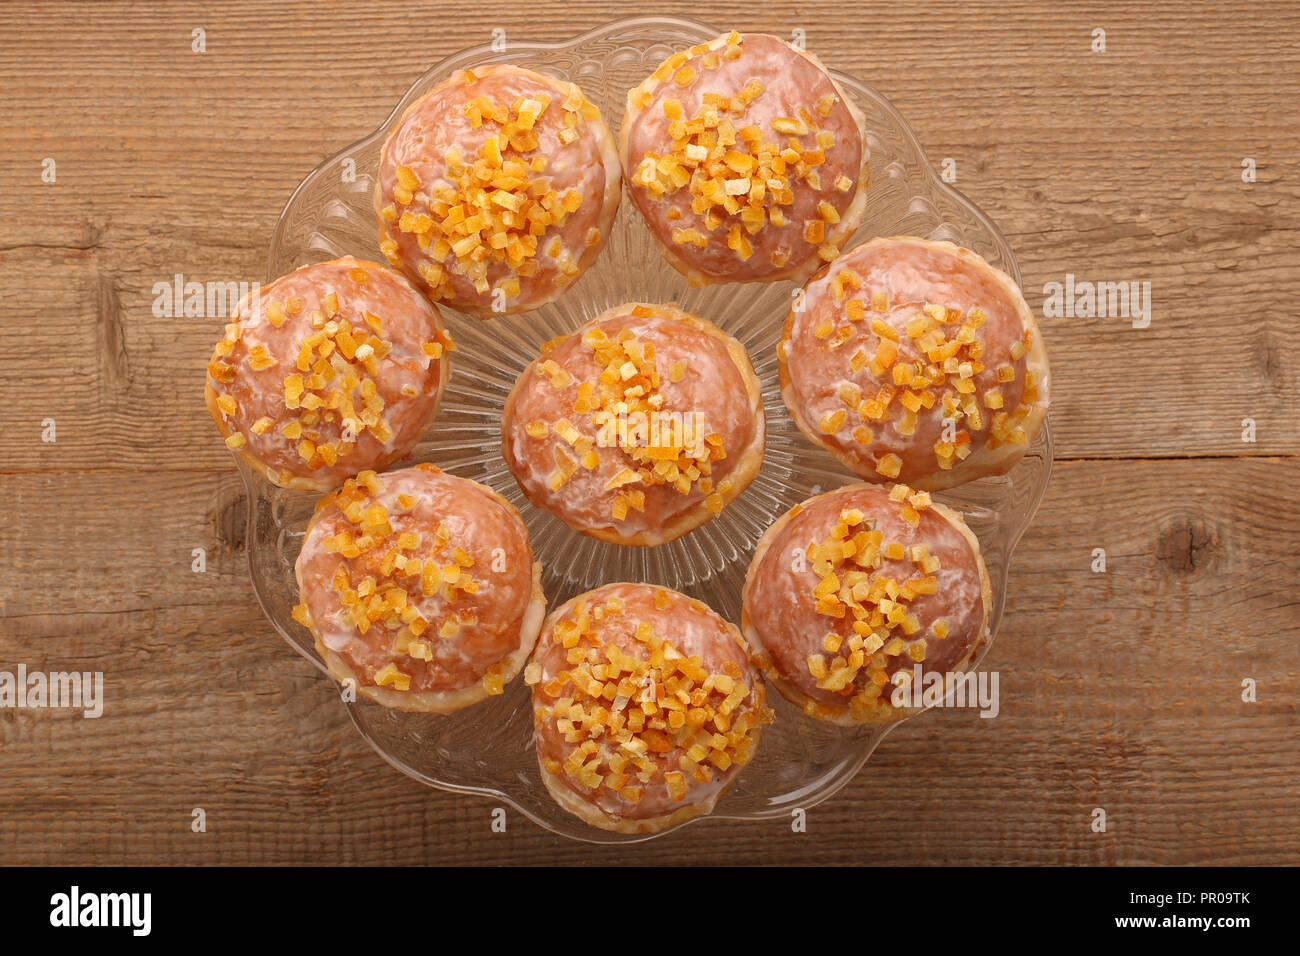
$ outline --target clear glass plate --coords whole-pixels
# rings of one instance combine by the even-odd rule
[[[800,434],[780,400],[775,347],[794,287],[790,282],[692,288],[669,267],[626,197],[606,248],[594,266],[559,301],[531,313],[482,321],[442,308],[459,347],[439,419],[412,457],[492,487],[517,505],[527,522],[551,608],[582,591],[616,580],[646,581],[683,590],[738,623],[741,584],[756,540],[774,519],[800,500],[857,480]],[[716,518],[676,542],[653,548],[627,548],[586,538],[526,502],[500,456],[499,422],[503,403],[516,378],[545,340],[572,330],[607,307],[630,300],[670,302],[716,323],[744,344],[763,383],[767,417],[767,451],[762,472],[749,488]],[[320,164],[297,188],[280,217],[269,252],[268,281],[301,265],[348,254],[380,261],[371,196],[381,142],[406,106],[456,69],[507,61],[571,79],[599,106],[611,129],[618,130],[626,92],[674,52],[725,31],[678,18],[646,17],[618,21],[559,44],[510,43],[504,52],[480,45],[447,58],[419,78],[379,129]],[[577,839],[607,843],[649,839],[595,830],[560,810],[542,786],[532,744],[530,694],[518,679],[501,696],[450,716],[403,714],[368,702],[344,703],[361,734],[391,765],[434,788],[479,795],[514,808],[544,828]],[[979,209],[937,177],[910,128],[885,98],[850,75],[834,75],[865,113],[871,155],[867,218],[849,246],[875,235],[907,234],[950,240],[975,250],[1019,281],[1018,266],[1002,234]],[[773,691],[776,722],[764,731],[757,756],[719,803],[713,817],[749,820],[784,816],[828,798],[855,775],[891,727],[842,728],[809,720]],[[240,463],[249,494],[249,552],[252,581],[266,615],[292,647],[324,670],[308,632],[290,617],[297,598],[293,567],[316,495],[277,489]],[[995,593],[990,632],[996,634],[1003,608],[1011,552],[1042,498],[1052,464],[1051,439],[1045,426],[1013,472],[935,496],[962,511],[981,543]]]

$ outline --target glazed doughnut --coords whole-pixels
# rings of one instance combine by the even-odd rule
[[[206,404],[228,447],[279,487],[325,491],[364,469],[382,469],[410,451],[434,420],[449,373],[448,352],[454,347],[437,311],[403,276],[374,263],[348,257],[301,267],[239,302],[207,368]]]
[[[759,383],[742,345],[712,324],[671,306],[630,303],[607,310],[570,335],[546,344],[541,357],[526,367],[506,401],[502,423],[502,449],[507,464],[528,499],[588,536],[620,544],[653,545],[673,540],[713,517],[748,486],[759,470],[763,456],[765,421]]]
[[[1014,281],[973,252],[948,243],[911,237],[876,238],[847,252],[810,279],[788,315],[778,349],[782,396],[800,430],[813,442],[824,447],[861,478],[881,482],[900,481],[925,490],[941,490],[987,475],[1005,474],[1019,460],[1045,418],[1048,406],[1048,362],[1035,319]]]
[[[595,260],[608,236],[622,192],[616,145],[598,110],[575,84],[515,66],[500,65],[458,71],[410,106],[386,140],[381,153],[375,196],[382,251],[391,263],[423,283],[431,298],[479,317],[532,310],[555,298]]]
[[[429,463],[381,474],[366,470],[318,503],[295,567],[301,600],[293,617],[312,631],[317,649],[334,679],[353,682],[361,694],[391,708],[445,714],[502,692],[530,655],[546,611],[538,564],[534,562],[527,531],[516,510],[504,498],[476,482],[446,474]]]
[[[762,725],[771,719],[761,678],[753,668],[738,630],[700,602],[665,587],[617,582],[583,594],[562,605],[547,618],[524,680],[532,686],[536,748],[543,781],[558,805],[594,827],[626,833],[652,833],[708,812],[754,754]]]
[[[816,58],[770,35],[733,33],[674,54],[630,93],[620,133],[620,158],[633,200],[670,263],[695,285],[721,281],[766,281],[807,278],[820,264],[832,260],[861,222],[865,210],[868,154],[862,114]]]
[[[805,501],[778,519],[759,540],[742,592],[742,629],[753,649],[755,660],[782,694],[813,718],[844,725],[897,720],[917,710],[891,706],[890,697],[897,682],[911,678],[914,665],[942,674],[965,671],[986,637],[993,593],[976,538],[957,513],[900,483],[891,488],[861,482]]]

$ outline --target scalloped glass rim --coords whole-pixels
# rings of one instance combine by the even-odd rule
[[[529,526],[551,608],[578,592],[611,580],[651,580],[692,594],[737,621],[739,586],[758,534],[790,506],[808,496],[858,480],[799,434],[780,400],[773,348],[793,283],[730,285],[692,289],[666,264],[626,198],[599,261],[558,302],[525,315],[480,321],[440,307],[460,346],[438,421],[412,456],[490,485],[517,505]],[[671,302],[714,321],[746,345],[763,385],[768,422],[768,450],[759,479],[717,518],[676,542],[649,550],[622,548],[582,537],[525,501],[500,458],[497,428],[503,397],[540,342],[571,329],[609,305],[636,299]],[[319,164],[295,189],[277,223],[268,256],[268,281],[307,262],[348,254],[380,260],[370,202],[371,174],[381,141],[409,103],[455,70],[489,62],[512,62],[571,77],[598,104],[613,130],[621,119],[624,93],[671,52],[725,32],[694,21],[669,17],[637,17],[612,22],[561,43],[512,43],[504,53],[480,44],[445,59],[419,77],[379,128]],[[541,783],[531,740],[531,710],[527,690],[518,679],[501,696],[447,717],[399,713],[365,701],[344,703],[358,731],[389,764],[433,788],[482,796],[510,806],[547,830],[591,843],[637,842],[663,834],[616,834],[589,827],[558,808]],[[998,229],[974,204],[937,177],[911,129],[883,96],[848,74],[831,72],[867,115],[871,178],[866,219],[848,246],[875,235],[914,234],[954,241],[973,249],[1020,281],[1015,257]],[[826,800],[853,778],[882,739],[898,724],[843,729],[809,720],[772,690],[776,722],[765,730],[756,756],[710,817],[748,820],[779,817]],[[292,565],[316,495],[275,488],[236,457],[248,491],[249,572],[263,612],[290,646],[325,672],[308,633],[288,615],[297,598]],[[961,511],[979,539],[994,587],[989,637],[971,667],[978,666],[996,634],[1003,610],[1011,553],[1042,498],[1052,466],[1051,435],[1045,424],[1012,472],[935,496]],[[341,175],[352,160],[352,181]]]

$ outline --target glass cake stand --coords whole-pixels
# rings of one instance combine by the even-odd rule
[[[528,526],[550,608],[606,582],[625,580],[665,585],[694,596],[738,624],[743,578],[756,541],[774,519],[809,496],[858,480],[800,434],[780,399],[775,348],[794,284],[732,284],[693,289],[667,263],[626,197],[604,251],[591,269],[557,301],[533,312],[481,321],[440,306],[458,345],[439,418],[412,457],[490,486],[517,505]],[[631,300],[671,303],[714,322],[745,345],[763,386],[767,418],[766,455],[761,473],[749,488],[719,515],[685,537],[659,547],[635,548],[600,542],[577,533],[524,499],[500,455],[500,419],[504,401],[519,372],[538,354],[540,343],[569,331],[608,307]],[[562,43],[510,43],[503,52],[482,44],[446,58],[420,77],[378,129],[324,161],[300,183],[280,216],[269,251],[268,281],[299,266],[348,254],[381,262],[371,198],[380,147],[406,106],[457,69],[507,61],[577,82],[616,132],[625,107],[625,94],[672,53],[726,31],[670,17],[640,17],[610,23]],[[636,842],[662,834],[617,834],[592,828],[558,808],[544,788],[533,749],[530,692],[518,679],[501,696],[452,715],[420,715],[389,710],[368,701],[343,702],[361,735],[394,767],[434,788],[482,796],[515,809],[549,831],[594,843]],[[865,114],[870,166],[867,212],[862,227],[845,249],[874,236],[902,234],[949,240],[974,250],[1019,281],[1017,262],[999,230],[974,204],[938,178],[904,119],[882,95],[848,74],[833,74]],[[826,799],[850,781],[894,725],[845,728],[810,720],[773,690],[769,695],[777,719],[763,732],[757,755],[717,805],[713,818],[752,820],[781,817]],[[317,495],[277,488],[239,461],[248,490],[250,572],[266,616],[290,645],[324,671],[310,634],[290,617],[298,598],[293,566]],[[1011,553],[1043,496],[1053,460],[1050,433],[1044,425],[1019,464],[1006,476],[983,479],[934,497],[960,511],[979,539],[993,585],[990,636],[974,660],[978,666],[1001,622]]]

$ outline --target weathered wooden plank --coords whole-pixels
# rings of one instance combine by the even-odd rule
[[[0,711],[0,755],[23,773],[0,775],[0,859],[4,862],[394,862],[646,861],[829,862],[1022,862],[1294,863],[1300,844],[1294,823],[1295,705],[1300,688],[1293,587],[1300,574],[1300,514],[1278,506],[1280,492],[1300,479],[1300,461],[1247,459],[1222,461],[1060,463],[1045,502],[1013,562],[1007,618],[985,665],[1000,674],[1001,714],[987,721],[970,711],[933,712],[894,732],[847,790],[811,813],[808,834],[795,835],[780,821],[752,824],[708,822],[631,851],[596,849],[551,837],[516,815],[505,836],[489,832],[490,803],[430,791],[388,768],[357,736],[327,681],[283,644],[258,612],[237,547],[244,534],[238,482],[201,473],[161,474],[125,482],[120,475],[4,476],[5,493],[20,501],[0,539],[5,580],[24,583],[0,619],[0,667],[103,669],[107,683],[105,716],[96,721],[56,712]],[[210,534],[209,573],[189,571],[189,546]],[[895,839],[902,807],[922,821],[910,842]],[[209,833],[191,834],[188,814],[199,805],[208,811]],[[1089,814],[1098,805],[1108,811],[1109,833],[1092,834]],[[1258,681],[1259,703],[1240,702],[1242,678]],[[1093,548],[1107,549],[1107,573],[1092,572]],[[890,840],[875,826],[882,807],[890,807]],[[42,534],[55,524],[71,534]]]
[[[786,32],[797,27],[832,66],[857,72],[895,98],[935,160],[955,159],[958,183],[1000,223],[1019,252],[1030,304],[1041,308],[1045,283],[1078,280],[1150,282],[1151,325],[1137,330],[1125,319],[1048,318],[1043,325],[1054,355],[1057,451],[1066,458],[1295,453],[1300,450],[1300,394],[1294,350],[1286,348],[1296,277],[1300,51],[1281,40],[1294,32],[1298,16],[1286,5],[1252,5],[1246,17],[1233,10],[1117,4],[1105,16],[1024,10],[1022,18],[997,17],[995,4],[947,10],[942,21],[865,13],[846,24],[830,6],[721,4],[708,19]],[[217,332],[218,319],[155,318],[153,286],[179,273],[201,280],[258,280],[275,217],[294,185],[317,161],[374,126],[413,77],[440,56],[505,28],[508,37],[562,38],[574,30],[576,5],[541,3],[535,12],[467,11],[453,30],[431,30],[417,5],[383,12],[332,4],[303,16],[257,1],[223,21],[196,10],[101,5],[86,19],[56,12],[19,31],[14,12],[0,42],[0,82],[11,91],[12,139],[0,175],[0,256],[11,306],[3,312],[0,393],[8,424],[0,433],[0,467],[21,470],[198,466],[224,470],[228,460],[198,400],[203,361]],[[581,5],[583,23],[599,23],[624,11],[604,2]],[[61,424],[57,448],[33,440],[47,416]],[[1258,182],[1242,184],[1240,163],[1247,155],[1258,162]],[[1091,29],[1107,28],[1107,53],[1090,53]],[[190,53],[190,30],[208,30],[207,53]],[[58,184],[42,184],[40,160],[58,161]],[[1242,444],[1242,419],[1256,421],[1257,442]]]

